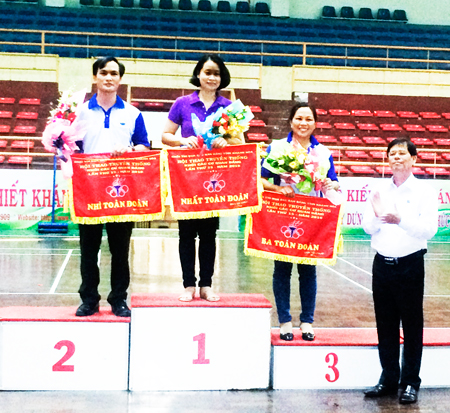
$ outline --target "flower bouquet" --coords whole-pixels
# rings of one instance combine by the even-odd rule
[[[81,124],[74,122],[85,99],[86,91],[84,90],[75,93],[69,92],[64,92],[59,100],[56,108],[51,110],[49,120],[43,133],[42,142],[46,150],[53,153],[56,151],[57,158],[61,159],[61,167],[64,177],[69,179],[72,175],[72,168],[70,160],[70,156],[79,148],[76,142],[81,140],[84,134],[82,129]]]
[[[201,122],[198,117],[194,114],[191,115],[193,128],[196,135],[203,139],[203,143],[210,149],[214,140],[219,137],[228,138],[236,137],[249,129],[249,121],[255,117],[248,106],[244,106],[240,100],[237,100],[225,108],[221,108],[215,113],[207,117],[204,122]]]
[[[293,183],[300,192],[305,193],[310,193],[313,189],[320,190],[330,167],[330,163],[328,159],[324,160],[319,158],[318,154],[313,147],[309,153],[303,148],[296,150],[288,141],[277,141],[272,143],[270,153],[265,156],[263,167],[274,173],[279,174],[282,180],[289,184]]]

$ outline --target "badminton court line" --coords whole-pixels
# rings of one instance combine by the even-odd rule
[[[73,251],[73,249],[70,249],[67,254],[65,259],[61,267],[60,268],[58,273],[49,292],[49,294],[54,294],[62,276],[67,265],[69,261]]]
[[[351,266],[371,276],[372,276],[372,273],[365,270],[342,258],[338,257],[339,260],[341,260]],[[425,294],[424,297],[437,298],[437,297],[446,298],[450,298],[450,295],[442,294],[434,294],[436,295],[430,294]],[[439,259],[429,258],[434,260],[435,261],[445,261],[449,259]],[[348,279],[348,278],[342,275],[336,271],[329,268],[331,270],[344,277]],[[358,285],[360,285],[359,284],[349,279],[352,282]],[[360,286],[364,289],[366,287]],[[369,290],[367,290],[371,292],[373,291]],[[445,255],[443,254],[438,254],[441,255]]]
[[[344,259],[339,257],[337,257],[338,259],[355,268],[371,276],[372,276],[372,272],[367,271]]]
[[[367,292],[371,294],[372,294],[372,290],[367,288],[351,279],[339,272],[324,264],[320,264],[324,267],[350,282],[351,283],[361,288]]]

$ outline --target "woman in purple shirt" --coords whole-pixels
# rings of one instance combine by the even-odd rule
[[[192,149],[200,148],[199,143],[192,126],[191,116],[192,112],[203,122],[207,116],[216,112],[219,108],[228,106],[231,101],[219,95],[218,91],[228,86],[230,82],[230,74],[222,59],[216,55],[209,54],[202,57],[195,67],[190,82],[200,89],[189,95],[183,96],[177,99],[170,110],[162,136],[162,143],[171,146],[181,146]],[[216,248],[215,239],[219,221],[218,217],[211,218],[179,220],[179,252],[183,275],[184,292],[178,299],[182,301],[191,301],[194,297],[196,288],[195,265],[195,238],[199,236],[199,249],[198,253],[200,266],[199,277],[200,297],[209,301],[217,301],[221,298],[211,290]],[[230,144],[244,144],[243,137],[231,139],[218,138],[212,143],[212,148],[222,148]],[[181,127],[181,138],[175,135],[179,127]]]

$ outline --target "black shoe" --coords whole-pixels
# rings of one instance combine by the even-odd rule
[[[313,333],[307,332],[309,333],[302,333],[302,339],[305,341],[313,341],[315,339],[315,335]]]
[[[94,305],[86,303],[82,303],[78,308],[75,314],[77,316],[83,317],[86,316],[90,316],[98,312],[99,312],[99,305],[98,303]]]
[[[129,317],[131,316],[131,312],[127,305],[125,301],[122,301],[115,304],[111,304],[111,307],[113,314],[119,317]]]
[[[402,404],[411,404],[417,402],[417,391],[415,388],[410,385],[409,384],[403,392],[402,390],[402,392],[399,399],[399,403]]]
[[[281,334],[280,332],[280,339],[286,341],[293,341],[293,337],[294,339],[293,333],[289,333]]]
[[[381,384],[377,384],[377,385],[365,391],[364,392],[365,396],[371,398],[380,397],[389,395],[393,395],[398,393],[398,388],[393,386],[392,387]]]

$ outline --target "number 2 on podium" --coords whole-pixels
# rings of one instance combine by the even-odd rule
[[[74,372],[74,365],[70,365],[64,364],[66,362],[72,357],[75,352],[75,346],[73,342],[66,340],[62,340],[55,344],[54,348],[58,350],[65,346],[67,350],[63,357],[56,363],[52,366],[52,371],[65,372]]]
[[[193,341],[197,341],[198,343],[198,358],[193,360],[193,364],[209,364],[210,360],[205,358],[205,345],[206,337],[205,333],[202,333],[198,335],[193,337]]]

